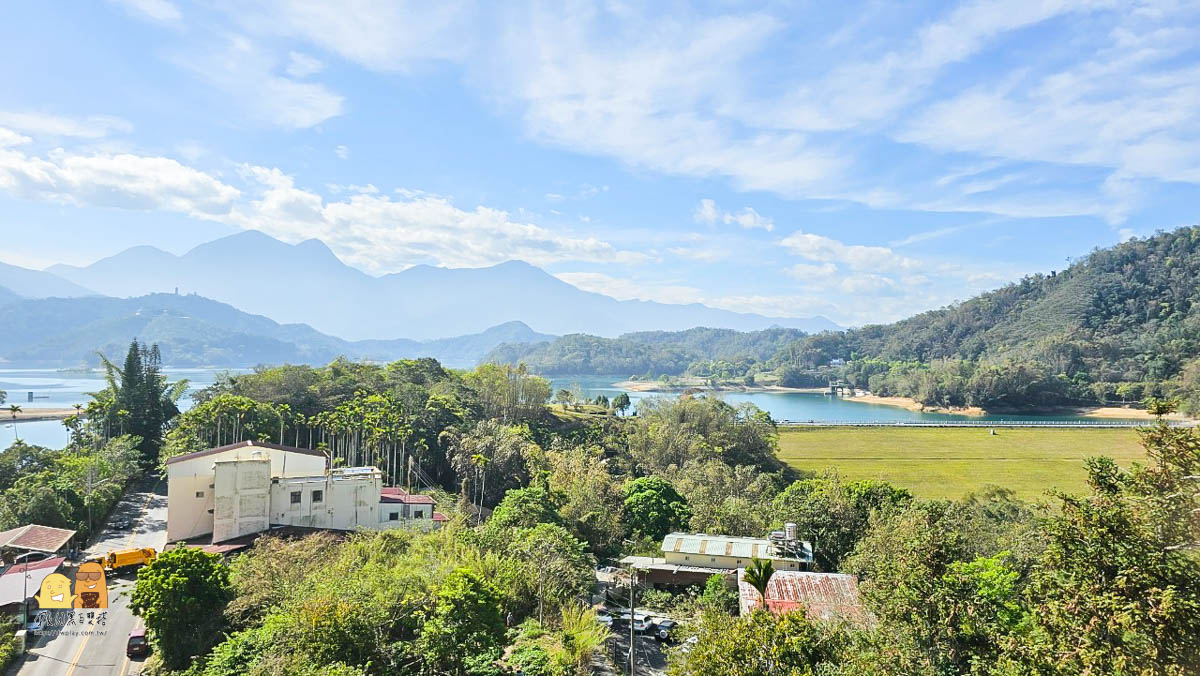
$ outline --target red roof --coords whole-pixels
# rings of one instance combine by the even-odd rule
[[[449,520],[448,516],[440,512],[434,511],[432,519],[436,522],[444,522]]]
[[[768,609],[776,613],[782,613],[802,607],[810,617],[820,620],[840,619],[859,624],[867,623],[867,615],[861,605],[856,576],[839,574],[792,571],[776,571],[768,583],[766,599]],[[738,578],[741,614],[747,614],[760,604],[758,591],[744,580],[744,569],[738,569]]]
[[[61,549],[76,534],[75,530],[62,529],[31,524],[6,531],[0,532],[0,547],[5,547],[53,553]]]
[[[380,502],[393,504],[397,503],[410,504],[427,504],[432,505],[436,503],[431,496],[409,493],[403,489],[398,487],[382,487]]]

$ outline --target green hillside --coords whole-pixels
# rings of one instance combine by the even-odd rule
[[[1181,396],[1193,411],[1200,405],[1195,397],[1200,372],[1200,227],[1189,227],[1092,252],[1063,271],[1036,275],[964,302],[892,324],[811,336],[792,343],[772,359],[775,365],[812,369],[838,358],[851,361],[843,374],[854,384],[880,394],[910,395],[925,403],[993,407],[1080,402],[1097,403],[1136,400],[1148,394]]]
[[[736,378],[757,370],[784,346],[803,337],[805,333],[797,329],[775,328],[749,332],[700,327],[678,332],[657,331],[629,333],[616,338],[605,338],[583,334],[570,334],[549,342],[501,345],[487,355],[484,360],[502,363],[524,363],[536,372],[547,374],[570,374],[675,375],[684,374]]]
[[[477,334],[428,341],[394,340],[348,341],[322,333],[304,324],[281,324],[262,316],[245,313],[229,305],[196,295],[153,294],[129,299],[103,297],[27,299],[5,303],[0,295],[0,361],[54,366],[88,364],[97,365],[99,352],[110,355],[123,353],[132,338],[159,345],[165,363],[174,366],[252,366],[263,363],[326,363],[340,356],[381,361],[403,358],[434,357],[452,366],[471,366],[493,347],[505,341],[547,339],[520,322],[510,322]]]

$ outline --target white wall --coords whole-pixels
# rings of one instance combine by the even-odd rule
[[[266,458],[270,461],[270,476],[285,477],[322,475],[325,471],[325,457],[285,451],[258,446],[244,446],[213,454],[168,464],[168,520],[167,537],[170,542],[192,538],[214,532],[214,463],[241,459]]]
[[[258,460],[233,460],[214,463],[214,507],[213,543],[223,542],[240,536],[263,531],[269,528],[268,518],[271,480],[270,473],[270,461],[265,458]]]

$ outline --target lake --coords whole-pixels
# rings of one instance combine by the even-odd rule
[[[104,371],[87,371],[44,369],[0,368],[0,390],[7,391],[7,399],[4,405],[16,404],[27,410],[38,408],[69,408],[77,404],[85,404],[91,400],[87,393],[103,390],[106,385]],[[6,423],[0,410],[0,448],[6,447],[18,436],[28,443],[61,449],[67,442],[70,435],[59,420],[16,423]],[[248,369],[204,368],[163,369],[170,381],[188,378],[190,385],[189,392],[212,385],[224,373],[246,373]],[[194,403],[186,394],[178,403],[184,411]]]
[[[774,419],[784,421],[895,422],[930,422],[960,420],[1007,421],[1062,421],[1081,420],[1079,416],[1043,416],[1018,414],[975,416],[916,412],[899,407],[852,402],[815,393],[789,392],[729,392],[712,394],[732,404],[749,402],[770,413]],[[12,369],[0,369],[0,389],[8,392],[8,404],[17,404],[25,408],[66,408],[89,401],[88,393],[103,389],[105,385],[103,371],[62,371],[51,369]],[[60,421],[18,423],[19,429],[0,418],[0,447],[5,447],[18,435],[30,443],[57,448],[66,444],[69,435]],[[556,376],[550,381],[554,391],[576,384],[587,398],[603,394],[611,399],[622,392],[627,392],[634,403],[649,397],[676,396],[670,393],[629,392],[613,386],[625,376]],[[171,381],[186,377],[194,390],[212,385],[223,373],[245,373],[247,369],[193,368],[189,369],[164,369]],[[179,407],[186,410],[193,402],[186,394]],[[33,402],[29,401],[29,392],[33,392]]]
[[[841,397],[831,397],[821,393],[801,392],[730,392],[708,393],[704,396],[716,396],[731,404],[749,402],[766,411],[777,421],[868,422],[1005,421],[1078,421],[1087,419],[1080,416],[1069,415],[995,414],[974,416],[913,411],[902,407],[849,401]],[[577,384],[588,399],[603,394],[610,398],[626,390],[614,387],[611,383],[623,381],[623,376],[556,376],[550,381],[554,391]],[[649,397],[677,396],[673,393],[627,392],[633,402]]]

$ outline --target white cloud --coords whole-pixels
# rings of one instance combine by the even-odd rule
[[[179,64],[194,72],[211,85],[227,93],[235,103],[258,121],[283,128],[300,129],[311,127],[342,114],[344,98],[317,82],[303,82],[276,72],[279,66],[275,57],[251,39],[241,35],[231,35],[222,43],[193,49],[191,53],[176,57]]]
[[[124,7],[133,14],[142,16],[160,22],[174,22],[183,18],[180,10],[172,3],[167,0],[111,0]]]
[[[806,282],[824,282],[838,274],[838,268],[835,264],[827,262],[819,265],[807,264],[795,264],[790,266],[786,269],[786,273],[790,276],[798,280]]]
[[[305,54],[294,51],[290,51],[288,57],[288,63],[285,70],[288,75],[293,78],[302,79],[313,75],[323,70],[324,65],[320,60]]]
[[[21,198],[62,202],[80,206],[95,206],[127,209],[172,211],[203,219],[219,219],[227,215],[239,194],[238,190],[205,173],[183,165],[172,159],[125,154],[76,154],[56,148],[43,157],[32,156],[13,150],[0,150],[0,189]]]
[[[348,147],[344,145],[337,145],[334,150],[335,154],[341,159],[345,160],[349,158],[350,154],[350,151]]]
[[[918,269],[922,267],[920,263],[914,260],[897,254],[889,247],[858,245],[848,245],[840,241],[821,235],[797,231],[780,241],[785,248],[805,259],[822,263],[836,263],[845,265],[856,271],[877,271],[900,272]]]
[[[657,302],[683,304],[703,301],[703,295],[699,289],[684,285],[674,285],[639,281],[627,278],[616,278],[602,273],[588,272],[565,272],[554,275],[559,279],[581,289],[610,296],[619,300],[652,300]]]
[[[696,222],[710,224],[715,224],[721,217],[721,213],[717,208],[714,200],[705,198],[701,200],[699,205],[693,214],[693,218]]]
[[[771,232],[774,228],[773,220],[760,214],[754,209],[748,206],[736,213],[724,211],[718,208],[714,200],[705,198],[701,200],[699,205],[693,213],[693,218],[696,222],[708,224],[715,224],[719,222],[738,225],[745,229],[763,229]]]
[[[296,186],[293,178],[279,170],[247,165],[241,171],[258,189],[246,188],[253,196],[238,206],[231,220],[241,227],[259,229],[286,240],[295,241],[316,237],[326,242],[343,260],[373,272],[392,272],[419,261],[451,266],[483,266],[518,258],[538,265],[562,261],[641,263],[649,259],[645,254],[617,249],[596,237],[577,237],[513,219],[506,211],[480,206],[470,211],[459,208],[446,198],[420,193],[406,193],[395,199],[374,190],[374,186],[348,187],[356,193],[341,201],[325,201],[320,195]]]
[[[0,111],[0,125],[37,136],[73,137],[92,139],[102,138],[112,133],[127,133],[133,130],[132,124],[121,118],[113,116],[97,115],[79,119],[40,113],[12,111]]]
[[[17,133],[7,128],[0,127],[0,148],[8,147],[26,144],[30,143],[32,139]]]
[[[477,15],[477,3],[471,0],[446,0],[439,2],[377,2],[373,0],[344,0],[334,3],[318,0],[268,0],[252,4],[225,0],[218,2],[248,30],[265,35],[305,39],[344,58],[378,70],[406,71],[418,63],[433,60],[460,60],[471,50],[479,30],[492,27],[472,18]]]

